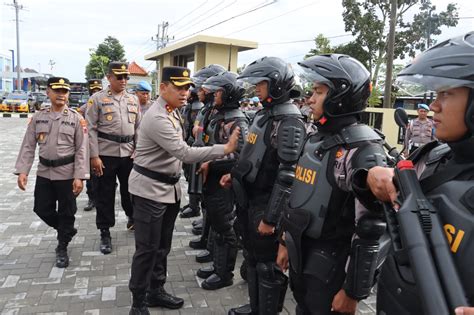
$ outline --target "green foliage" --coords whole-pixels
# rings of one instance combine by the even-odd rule
[[[381,95],[382,95],[381,91],[379,87],[374,87],[372,90],[371,94],[368,99],[368,106],[371,107],[378,107],[380,106],[382,102]]]
[[[90,49],[90,58],[89,62],[86,67],[85,73],[86,79],[98,78],[100,79],[106,76],[107,69],[109,62],[116,61],[120,61],[125,62],[125,52],[124,48],[116,38],[109,36],[102,42],[98,45],[96,49]]]
[[[458,12],[455,4],[449,4],[445,11],[437,13],[436,8],[429,0],[412,0],[408,1],[399,1],[399,6],[397,11],[396,40],[395,38],[394,59],[398,58],[403,59],[407,56],[414,57],[417,52],[426,49],[427,43],[431,36],[441,34],[441,27],[444,26],[452,27],[457,25],[458,19]],[[388,40],[390,8],[390,1],[370,0],[341,0],[344,8],[343,17],[346,31],[350,31],[356,38],[355,43],[362,47],[370,56],[369,63],[372,75],[372,81],[375,87],[377,81],[381,64],[385,63],[386,59],[386,47]],[[407,21],[404,15],[408,10],[415,7],[419,8],[410,21]]]
[[[304,58],[306,59],[312,56],[323,54],[333,53],[333,49],[330,45],[330,40],[327,38],[322,34],[318,34],[316,38],[315,37],[315,42],[316,48],[310,50],[307,55],[306,54]]]

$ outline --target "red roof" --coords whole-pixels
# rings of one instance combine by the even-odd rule
[[[133,61],[129,65],[129,71],[131,75],[143,76],[147,76],[148,74],[146,70]]]

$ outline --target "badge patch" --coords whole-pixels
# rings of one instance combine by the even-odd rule
[[[106,117],[107,121],[111,121],[112,119],[112,115],[107,115]]]
[[[341,148],[336,152],[336,156],[335,156],[337,159],[342,157],[343,155],[343,149]]]

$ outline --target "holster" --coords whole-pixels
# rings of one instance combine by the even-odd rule
[[[285,231],[285,241],[288,252],[290,258],[290,265],[294,272],[298,274],[302,273],[303,264],[302,253],[302,239],[305,231],[309,225],[311,219],[311,215],[308,211],[300,209],[292,209],[287,211],[284,217],[283,224]]]

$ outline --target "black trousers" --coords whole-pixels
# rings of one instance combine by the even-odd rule
[[[338,243],[329,241],[325,242],[319,242],[314,240],[320,244],[307,244],[303,250],[303,269],[307,271],[297,275],[290,265],[290,287],[297,303],[296,314],[301,315],[322,315],[339,314],[341,313],[331,311],[333,298],[342,287],[346,275],[345,270],[350,244]]]
[[[109,228],[115,226],[115,211],[114,207],[115,203],[116,178],[118,178],[120,185],[121,205],[128,217],[133,217],[133,208],[130,199],[130,195],[128,191],[128,181],[129,175],[133,166],[133,160],[129,157],[120,157],[100,156],[101,159],[105,167],[103,170],[103,175],[97,178],[96,221],[96,225],[98,229]]]
[[[98,178],[94,175],[92,174],[92,170],[90,175],[91,175],[89,180],[86,180],[86,193],[88,196],[89,200],[91,200],[95,202],[97,197],[97,184]]]
[[[58,232],[57,237],[58,241],[69,243],[77,231],[74,227],[75,218],[75,214],[77,210],[76,199],[72,190],[73,179],[65,180],[51,180],[37,175],[34,193],[34,212],[47,224],[51,227],[55,228]]]
[[[135,244],[136,250],[133,258],[131,270],[131,278],[129,284],[130,291],[135,294],[142,294],[148,289],[154,289],[163,286],[166,281],[167,265],[167,257],[171,249],[172,237],[176,218],[179,211],[179,202],[172,204],[167,204],[132,195],[132,202],[134,210],[135,234]]]

